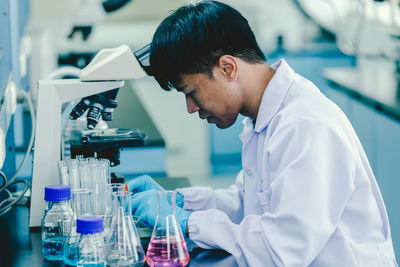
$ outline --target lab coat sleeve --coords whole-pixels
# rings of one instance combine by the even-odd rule
[[[266,193],[270,202],[262,215],[248,215],[238,224],[233,223],[224,213],[218,210],[199,211],[192,213],[188,222],[190,239],[198,246],[207,249],[216,248],[225,250],[233,255],[241,266],[307,266],[315,259],[333,234],[338,225],[342,213],[354,189],[354,153],[350,144],[340,131],[329,126],[322,122],[309,121],[305,120],[287,125],[275,130],[269,141],[266,151],[269,157],[266,164],[269,171],[270,186],[263,191],[254,195]]]
[[[243,218],[243,210],[242,203],[243,193],[242,178],[244,172],[240,171],[236,178],[235,184],[231,185],[228,189],[222,189],[214,190],[209,187],[193,187],[177,189],[176,191],[180,193],[184,196],[184,204],[183,208],[190,211],[195,211],[211,209],[216,209],[220,210],[226,214],[233,222],[239,223]]]

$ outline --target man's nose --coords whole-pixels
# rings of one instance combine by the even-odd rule
[[[186,101],[187,109],[188,113],[192,114],[193,113],[200,110],[200,109],[195,102],[191,97],[186,95],[185,97]]]

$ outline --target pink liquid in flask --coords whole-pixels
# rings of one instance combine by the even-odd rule
[[[169,239],[169,243],[166,238],[160,239],[154,238],[150,243],[148,247],[146,259],[147,264],[152,267],[182,267],[187,265],[189,261],[189,254],[184,240],[180,241],[179,243],[174,240]]]

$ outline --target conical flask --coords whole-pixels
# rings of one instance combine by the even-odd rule
[[[120,192],[114,192],[113,195],[112,201],[114,213],[111,226],[110,232],[107,238],[105,253],[106,261],[107,266],[142,266],[144,263],[144,252],[132,217],[131,206],[132,192],[127,192],[124,191]]]
[[[91,205],[91,190],[87,189],[73,189],[72,192],[72,203],[73,217],[70,223],[69,228],[69,232],[68,237],[64,244],[63,249],[63,260],[65,264],[75,266],[77,265],[77,242],[79,238],[79,235],[76,230],[77,225],[76,224],[77,219],[84,216],[88,216],[92,214]]]
[[[117,212],[113,209],[118,207],[117,205],[113,205],[113,200],[117,195],[114,194],[117,193],[122,193],[124,190],[124,184],[120,183],[114,183],[112,184],[108,184],[106,187],[106,197],[105,201],[106,211],[105,213],[103,223],[104,221],[104,226],[105,242],[107,242],[107,238],[110,231],[112,222],[113,216]]]
[[[157,191],[158,203],[158,214],[153,231],[149,246],[147,251],[146,258],[147,264],[153,267],[160,266],[171,266],[178,267],[187,265],[189,261],[189,255],[186,244],[175,213],[175,191]]]

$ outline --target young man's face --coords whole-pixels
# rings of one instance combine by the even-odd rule
[[[197,111],[201,119],[206,119],[210,123],[216,124],[218,128],[227,128],[235,122],[241,107],[241,96],[236,84],[228,81],[221,72],[214,70],[213,79],[206,75],[202,74],[186,74],[182,75],[178,90],[184,93],[186,98],[187,110],[191,114]]]

